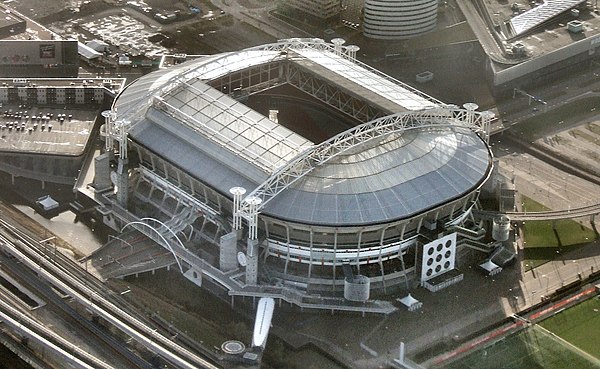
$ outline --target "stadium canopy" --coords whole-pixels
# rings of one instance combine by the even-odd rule
[[[259,47],[201,58],[144,76],[127,87],[115,102],[117,125],[128,125],[129,137],[226,196],[232,187],[241,186],[251,191],[272,180],[280,169],[298,160],[320,161],[322,150],[336,149],[336,145],[348,148],[324,164],[314,166],[309,174],[293,171],[301,177],[265,206],[262,212],[266,215],[299,223],[340,226],[383,223],[393,219],[407,218],[465,195],[481,185],[490,174],[491,158],[486,142],[471,129],[453,123],[452,114],[466,114],[461,109],[444,110],[441,116],[433,112],[443,106],[440,102],[359,62],[321,40],[293,39]],[[318,147],[300,135],[274,122],[228,95],[210,86],[210,81],[237,71],[278,61],[294,63],[296,59],[319,65],[315,70],[327,69],[327,78],[353,82],[367,88],[382,99],[395,102],[402,108],[395,114],[365,123]],[[361,132],[373,132],[361,137]]]

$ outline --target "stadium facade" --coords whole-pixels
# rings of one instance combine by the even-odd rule
[[[172,252],[182,273],[209,278],[227,289],[232,296],[271,296],[309,307],[388,311],[389,306],[371,305],[371,292],[379,296],[420,284],[433,290],[459,279],[455,269],[465,242],[480,233],[470,213],[493,169],[492,155],[487,143],[492,112],[476,112],[476,104],[465,104],[463,108],[447,105],[356,60],[357,47],[335,38],[331,44],[319,39],[292,39],[243,50],[199,58],[143,76],[125,89],[105,114],[106,152],[96,160],[96,199],[102,199],[99,209],[105,223],[116,229],[136,228]],[[318,121],[327,110],[331,121],[345,121],[331,132]]]

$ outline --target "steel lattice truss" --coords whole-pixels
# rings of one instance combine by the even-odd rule
[[[316,78],[315,74],[300,67],[296,64],[290,63],[286,63],[286,70],[285,81],[334,108],[364,123],[386,115],[379,110],[373,107],[363,99],[355,97],[343,91],[337,86],[323,80]]]
[[[282,40],[276,43],[249,48],[236,53],[226,53],[211,57],[207,57],[205,62],[189,70],[171,77],[157,88],[149,89],[144,95],[145,99],[139,99],[139,103],[128,106],[126,111],[119,111],[119,120],[135,122],[137,117],[144,114],[146,109],[151,103],[153,96],[164,96],[194,79],[208,81],[243,69],[250,68],[267,63],[276,63],[292,58],[304,58],[293,52],[305,49],[334,53],[346,59],[351,61],[365,70],[389,81],[431,102],[435,105],[442,105],[440,101],[367,65],[348,55],[346,51],[349,47],[343,46],[335,46],[317,38],[311,39],[292,38],[292,39]],[[246,64],[238,70],[232,70],[232,62],[240,59],[240,54],[245,52],[249,55],[257,51],[261,52],[246,60]]]
[[[487,141],[489,136],[489,125],[494,113],[486,112],[478,112],[450,107],[395,114],[377,119],[367,123],[357,126],[305,151],[276,172],[268,179],[248,195],[242,202],[237,214],[255,224],[256,214],[271,200],[294,183],[318,167],[349,150],[362,145],[371,140],[412,129],[438,128],[458,126],[470,128],[477,132]],[[257,207],[255,199],[259,199]],[[251,201],[256,206],[250,206]]]

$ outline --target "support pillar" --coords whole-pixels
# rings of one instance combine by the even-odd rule
[[[128,169],[128,159],[119,159],[118,166],[116,173],[116,185],[118,189],[117,194],[117,201],[122,207],[127,208],[128,202],[128,186],[129,182]]]
[[[258,265],[258,254],[257,250],[258,244],[258,240],[248,239],[247,247],[246,262],[247,262],[246,269],[246,284],[251,285],[257,285]]]
[[[467,124],[471,127],[474,123],[475,111],[480,107],[475,103],[465,103],[464,105],[463,103],[463,108],[467,111],[465,119]]]
[[[404,364],[405,358],[405,346],[404,342],[400,342],[399,352],[399,356],[398,361],[402,364]]]
[[[237,233],[235,230],[220,237],[219,246],[219,269],[224,272],[229,272],[229,271],[237,269]]]
[[[341,55],[342,51],[342,46],[345,42],[345,40],[341,38],[335,38],[331,40],[332,44],[334,44],[334,51],[336,55]]]
[[[356,45],[348,45],[346,49],[348,57],[349,57],[352,59],[356,59],[357,52],[360,50],[360,47]]]
[[[491,131],[491,122],[495,115],[493,112],[488,110],[481,113],[482,129],[484,133],[485,139],[485,141],[489,143],[489,139]]]
[[[237,231],[241,228],[241,219],[240,212],[242,201],[242,196],[246,193],[246,189],[242,187],[234,187],[229,190],[233,197],[233,210],[232,208],[233,216],[233,229]]]
[[[119,157],[118,166],[116,174],[116,186],[118,187],[117,196],[117,201],[122,207],[127,208],[128,202],[128,194],[129,190],[128,186],[129,182],[128,159],[127,131],[130,121],[121,121],[118,126],[119,140]]]

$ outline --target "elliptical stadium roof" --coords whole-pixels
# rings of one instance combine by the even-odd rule
[[[310,70],[329,82],[345,89],[360,85],[364,98],[391,114],[398,113],[392,120],[395,128],[383,135],[354,142],[349,149],[303,174],[261,209],[262,214],[299,223],[342,226],[381,223],[394,219],[402,219],[466,194],[482,184],[489,174],[491,160],[486,143],[472,130],[446,122],[419,112],[438,110],[442,103],[347,56],[344,51],[320,40],[294,40],[198,59],[144,76],[129,86],[115,102],[114,109],[121,124],[129,124],[128,136],[230,198],[229,189],[238,185],[250,190],[259,188],[296,160],[309,156],[329,142],[316,145],[298,134],[270,120],[231,97],[209,86],[210,81],[254,66],[277,62],[306,63],[319,66]]]

